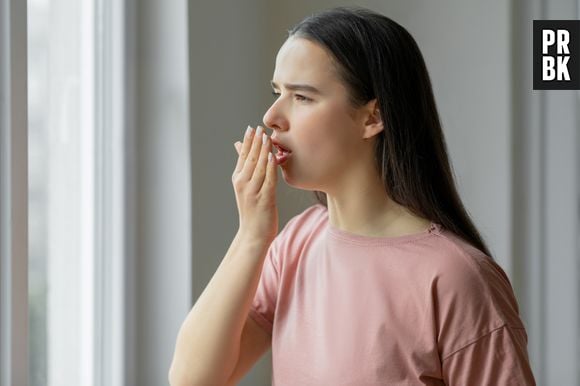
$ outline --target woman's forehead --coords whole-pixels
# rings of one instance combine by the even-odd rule
[[[327,51],[320,45],[309,40],[302,38],[290,37],[281,47],[276,58],[276,62],[273,80],[276,84],[285,83],[309,83],[316,87],[319,85],[332,83],[337,81],[335,74],[335,67],[331,58]]]

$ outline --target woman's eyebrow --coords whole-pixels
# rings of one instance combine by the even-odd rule
[[[321,94],[321,91],[313,86],[305,84],[284,84],[283,87],[289,90],[299,90],[311,92],[317,94]],[[271,86],[274,88],[278,88],[278,85],[273,81],[271,81]]]

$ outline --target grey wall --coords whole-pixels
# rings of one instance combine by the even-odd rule
[[[172,0],[161,2],[149,1],[129,2],[134,8],[127,13],[135,18],[128,21],[129,38],[128,49],[135,51],[128,54],[129,109],[134,109],[135,121],[129,122],[131,138],[127,142],[134,147],[134,154],[129,153],[129,169],[137,173],[128,175],[135,180],[129,184],[131,191],[127,203],[131,208],[131,231],[135,232],[135,250],[128,252],[133,259],[127,273],[130,299],[127,303],[131,308],[127,331],[129,348],[128,357],[127,384],[148,386],[168,384],[168,373],[178,329],[191,305],[190,285],[191,281],[190,217],[191,199],[188,97],[187,2],[183,0]]]

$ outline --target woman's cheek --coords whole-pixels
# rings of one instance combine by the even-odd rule
[[[314,162],[327,164],[331,162],[334,157],[340,156],[333,149],[332,142],[327,139],[321,139],[313,142],[309,144],[308,152],[306,154],[308,158]]]

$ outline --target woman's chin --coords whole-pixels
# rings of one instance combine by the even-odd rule
[[[289,186],[296,189],[308,191],[312,191],[319,190],[319,186],[315,184],[310,184],[305,181],[304,182],[304,178],[299,178],[298,173],[295,168],[290,168],[286,164],[285,167],[281,167],[282,173],[282,177],[285,183]]]
[[[281,172],[282,177],[285,183],[290,186],[300,189],[299,184],[296,178],[293,167],[291,169],[289,162],[287,162],[282,165],[279,165]]]

